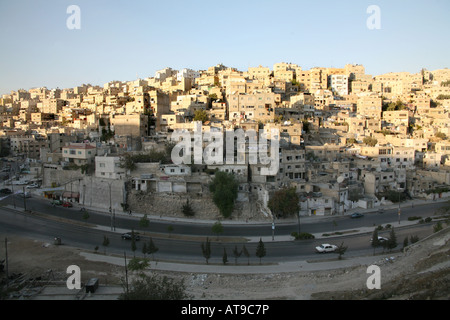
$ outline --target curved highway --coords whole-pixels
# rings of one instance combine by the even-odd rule
[[[240,250],[245,245],[250,254],[250,261],[260,260],[255,255],[257,242],[248,242],[246,238],[267,237],[272,235],[271,224],[224,224],[224,232],[218,237],[211,232],[211,224],[200,224],[169,221],[151,221],[149,227],[144,230],[139,227],[139,218],[117,215],[114,224],[117,232],[111,231],[111,220],[109,214],[89,212],[90,216],[86,223],[82,218],[82,212],[75,208],[52,207],[48,200],[28,198],[26,203],[27,209],[34,213],[23,213],[23,199],[16,198],[15,204],[19,210],[12,210],[5,207],[0,208],[0,233],[5,236],[15,234],[51,242],[55,236],[61,237],[64,244],[93,251],[97,245],[100,251],[121,254],[125,251],[132,255],[130,241],[121,239],[120,230],[138,230],[141,234],[141,241],[137,242],[136,255],[142,256],[141,250],[143,242],[148,240],[150,235],[159,250],[154,256],[158,259],[179,262],[204,262],[200,244],[210,237],[212,253],[210,261],[221,262],[225,247],[229,261],[234,261],[232,250],[236,247]],[[342,242],[348,247],[345,256],[355,256],[373,253],[373,249],[370,244],[370,234],[355,234],[336,238],[295,241],[265,241],[266,255],[262,261],[273,263],[286,261],[318,259],[319,255],[314,252],[314,247],[324,242],[332,242],[338,245]],[[397,217],[397,210],[388,210],[381,214],[373,213],[358,219],[351,219],[347,217],[337,217],[332,220],[301,224],[301,231],[318,233],[373,226],[394,221]],[[416,235],[422,238],[432,233],[432,224],[419,224],[409,227],[395,228],[399,246],[406,236]],[[438,208],[446,205],[442,203],[431,203],[413,208],[402,208],[402,220],[406,220],[408,216],[419,215],[424,217],[433,215]],[[282,235],[288,235],[293,231],[298,231],[298,224],[276,222],[275,239]],[[102,246],[104,236],[109,237],[110,243],[107,249]],[[2,204],[12,204],[11,199],[4,199]],[[168,234],[168,225],[173,226],[173,232]],[[37,212],[45,213],[45,217],[36,213]],[[240,261],[248,259],[242,255]]]

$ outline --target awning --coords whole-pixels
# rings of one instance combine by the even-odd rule
[[[79,198],[80,195],[79,192],[71,192],[67,191],[62,194],[63,199],[64,198]]]

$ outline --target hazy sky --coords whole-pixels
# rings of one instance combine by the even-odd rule
[[[450,67],[450,19],[450,0],[409,1],[345,0],[338,1],[268,0],[210,1],[196,0],[133,1],[73,0],[0,0],[0,94],[23,88],[27,90],[32,87],[66,88],[88,83],[100,85],[113,80],[124,81],[153,76],[155,71],[166,67],[204,69],[219,63],[243,70],[260,65],[272,68],[275,62],[294,62],[306,70],[316,66],[325,67],[343,67],[348,63],[364,64],[367,74],[375,75],[393,71],[419,72],[423,68],[430,70]],[[80,7],[81,26],[79,30],[69,30],[65,24],[70,15],[66,11],[71,4]],[[371,4],[380,7],[381,29],[370,30],[365,23],[372,15],[366,11]]]

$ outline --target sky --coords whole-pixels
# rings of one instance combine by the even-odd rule
[[[121,1],[107,0],[0,0],[0,95],[23,88],[27,90],[34,87],[69,88],[83,84],[101,85],[114,80],[126,81],[155,76],[155,71],[165,68],[204,70],[219,63],[245,71],[250,67],[262,66],[272,68],[276,62],[289,62],[297,64],[305,70],[315,67],[331,67],[342,68],[348,63],[365,65],[366,74],[374,75],[403,71],[417,73],[423,68],[433,70],[450,67],[450,18],[450,0],[393,0],[389,1],[367,0],[314,1],[292,0],[232,0],[226,1],[208,0]],[[68,29],[67,21],[74,22],[73,11],[66,12],[71,4],[79,7],[79,29]],[[378,5],[379,13],[367,11],[370,5]],[[379,28],[368,28],[368,22],[379,22]]]

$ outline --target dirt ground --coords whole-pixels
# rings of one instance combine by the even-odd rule
[[[175,275],[168,272],[152,271],[174,277],[184,279],[188,293],[195,299],[218,300],[239,300],[258,299],[293,300],[298,299],[305,300],[318,299],[322,300],[337,299],[353,300],[366,299],[450,299],[450,293],[450,229],[448,227],[427,240],[421,241],[409,247],[405,253],[398,252],[392,253],[394,261],[379,260],[377,264],[381,270],[381,289],[367,290],[366,282],[369,276],[366,266],[323,271],[270,274],[249,274],[243,275],[179,273]],[[17,292],[33,279],[48,280],[64,285],[67,278],[66,269],[70,264],[77,264],[82,271],[82,283],[95,276],[99,278],[102,284],[118,285],[124,276],[123,268],[112,264],[89,261],[80,255],[81,250],[64,246],[58,246],[40,241],[12,236],[8,241],[8,271],[16,286]],[[1,246],[0,260],[4,260],[4,245]],[[5,271],[0,275],[4,288]],[[17,299],[20,293],[11,297]]]

